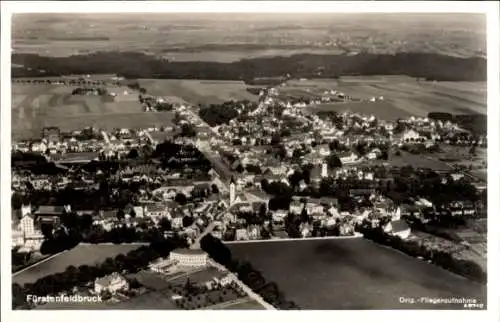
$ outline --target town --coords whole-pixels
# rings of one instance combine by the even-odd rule
[[[108,304],[120,305],[149,293],[152,302],[159,301],[166,307],[192,309],[238,305],[268,309],[297,307],[295,303],[279,296],[276,288],[262,288],[262,284],[248,276],[252,269],[244,264],[232,264],[226,260],[224,245],[259,241],[274,242],[296,239],[366,238],[395,248],[480,282],[485,282],[486,252],[486,187],[485,180],[487,136],[464,128],[443,115],[431,117],[412,117],[391,121],[360,113],[324,111],[312,112],[315,106],[325,102],[354,102],[362,100],[332,89],[314,98],[283,95],[285,83],[253,89],[258,95],[257,102],[244,100],[197,106],[170,101],[166,98],[150,95],[138,84],[129,87],[129,93],[136,92],[145,113],[174,112],[173,123],[147,128],[118,128],[111,130],[89,127],[67,132],[55,127],[45,127],[39,139],[12,141],[12,260],[14,273],[61,252],[91,244],[134,244],[140,246],[126,255],[107,260],[100,267],[72,266],[59,276],[46,276],[25,285],[14,284],[14,306],[34,308],[49,306],[26,302],[22,294],[50,295],[101,294]],[[108,95],[112,99],[117,93],[108,93],[104,83],[80,82],[71,95]],[[167,296],[168,300],[152,298],[151,288]],[[385,99],[381,96],[365,100],[364,104],[375,104]],[[66,86],[64,82],[53,81],[53,86]]]

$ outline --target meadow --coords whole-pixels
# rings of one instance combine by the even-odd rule
[[[267,280],[275,282],[288,299],[294,302],[303,309],[333,310],[352,309],[463,309],[461,304],[427,304],[423,303],[405,304],[400,302],[400,297],[410,297],[416,299],[423,297],[438,298],[461,297],[477,299],[481,303],[486,303],[486,287],[449,272],[441,268],[362,238],[360,239],[328,240],[297,240],[273,243],[242,243],[228,244],[234,258],[251,262],[254,268],[260,271]]]
[[[26,283],[33,283],[37,280],[43,277],[57,273],[64,272],[68,266],[72,265],[76,267],[83,265],[94,265],[102,263],[109,257],[113,258],[120,254],[125,254],[132,250],[139,248],[142,245],[134,244],[121,244],[117,245],[113,244],[102,244],[98,245],[80,244],[74,248],[59,254],[47,260],[33,266],[26,270],[13,275],[12,282],[22,285]]]

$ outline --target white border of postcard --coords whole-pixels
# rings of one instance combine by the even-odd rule
[[[262,319],[296,321],[307,319],[345,321],[369,320],[374,321],[402,320],[423,321],[435,320],[470,321],[499,321],[498,309],[500,301],[498,273],[500,269],[498,264],[499,246],[499,167],[499,107],[499,49],[498,34],[500,29],[498,21],[499,17],[498,3],[491,1],[465,2],[446,1],[440,2],[423,1],[419,2],[348,1],[311,1],[297,2],[279,1],[269,2],[265,1],[231,2],[227,1],[173,2],[147,1],[80,1],[76,2],[64,1],[2,1],[1,32],[2,36],[1,69],[2,76],[1,89],[2,108],[1,113],[1,219],[2,239],[1,264],[2,273],[1,277],[2,321],[26,321],[49,322],[62,320],[69,321],[100,321],[111,318],[118,321],[199,320],[208,321],[235,320],[248,322]],[[255,13],[266,12],[324,12],[388,12],[395,13],[402,12],[481,13],[487,15],[488,93],[488,137],[489,145],[488,162],[490,166],[488,170],[488,211],[490,215],[488,219],[488,311],[418,311],[414,310],[396,311],[247,311],[189,311],[12,311],[11,297],[10,240],[10,158],[10,114],[11,110],[10,83],[10,43],[11,17],[12,13],[37,13],[35,12],[88,13],[155,12],[251,12]]]

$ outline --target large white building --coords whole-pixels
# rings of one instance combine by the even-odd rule
[[[128,290],[129,285],[126,279],[122,276],[116,272],[115,272],[110,275],[100,278],[96,279],[94,286],[94,290],[98,295],[104,291],[108,291],[112,294],[116,293],[116,291],[121,290]]]
[[[200,249],[177,249],[170,252],[169,259],[179,265],[183,266],[198,267],[207,265],[208,257],[207,253]]]
[[[407,131],[402,135],[402,141],[405,142],[412,142],[416,141],[420,139],[420,134],[414,130],[411,130],[411,129]]]
[[[25,214],[20,221],[20,228],[26,237],[33,236],[41,234],[40,233],[35,224],[35,218],[33,214]]]
[[[157,260],[149,265],[150,270],[155,271],[153,272],[163,273],[167,272],[169,268],[171,268],[174,264],[174,263],[171,259],[167,259],[161,258]]]

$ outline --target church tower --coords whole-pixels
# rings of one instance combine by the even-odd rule
[[[328,177],[328,166],[326,162],[323,162],[322,164],[321,173],[321,177],[324,178]]]
[[[230,205],[233,205],[236,199],[236,184],[234,178],[235,177],[231,177],[231,180],[229,185],[230,199]]]

